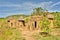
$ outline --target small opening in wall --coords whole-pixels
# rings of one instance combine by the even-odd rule
[[[10,20],[7,21],[10,22]]]
[[[36,20],[35,23],[35,29],[37,25],[37,24]]]
[[[18,21],[23,23],[24,27],[25,25],[25,21],[23,20],[18,20]]]
[[[23,21],[22,21],[24,26],[25,26],[25,22]]]
[[[13,23],[11,23],[11,26],[13,26]]]
[[[53,18],[48,18],[49,20],[53,20]]]

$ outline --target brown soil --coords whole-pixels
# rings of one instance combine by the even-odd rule
[[[35,38],[31,35],[36,34],[37,34],[41,31],[39,30],[25,30],[22,29],[21,33],[22,31],[22,36],[25,37],[26,40],[35,40]]]

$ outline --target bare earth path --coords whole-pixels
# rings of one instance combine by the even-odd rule
[[[23,31],[22,34],[24,38],[25,36],[26,40],[35,40],[32,36],[33,33],[28,31]]]
[[[35,38],[31,35],[41,32],[38,30],[32,30],[34,31],[26,30],[22,30],[22,36],[25,37],[26,40],[35,40]]]

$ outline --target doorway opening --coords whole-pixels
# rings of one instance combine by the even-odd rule
[[[11,26],[13,26],[13,23],[11,23]]]
[[[25,25],[25,21],[23,20],[18,20],[18,21],[23,23],[24,27]]]
[[[37,22],[35,20],[35,29],[37,26]]]

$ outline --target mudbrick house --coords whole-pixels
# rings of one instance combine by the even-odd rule
[[[53,23],[54,19],[53,21],[54,17],[52,14],[48,14],[47,17],[50,22],[50,27],[53,28]]]
[[[32,16],[28,17],[28,22],[26,23],[24,19],[26,19],[22,16],[20,16],[19,19],[13,19],[12,17],[8,18],[8,25],[11,27],[20,27],[18,28],[26,27],[28,29],[29,27],[30,30],[39,29],[40,25],[40,21],[43,20],[43,16]],[[53,20],[54,16],[51,14],[49,14],[46,16],[50,22],[50,27],[53,27]]]
[[[11,27],[15,27],[16,25],[16,20],[11,17],[9,17],[7,21],[9,26]]]

